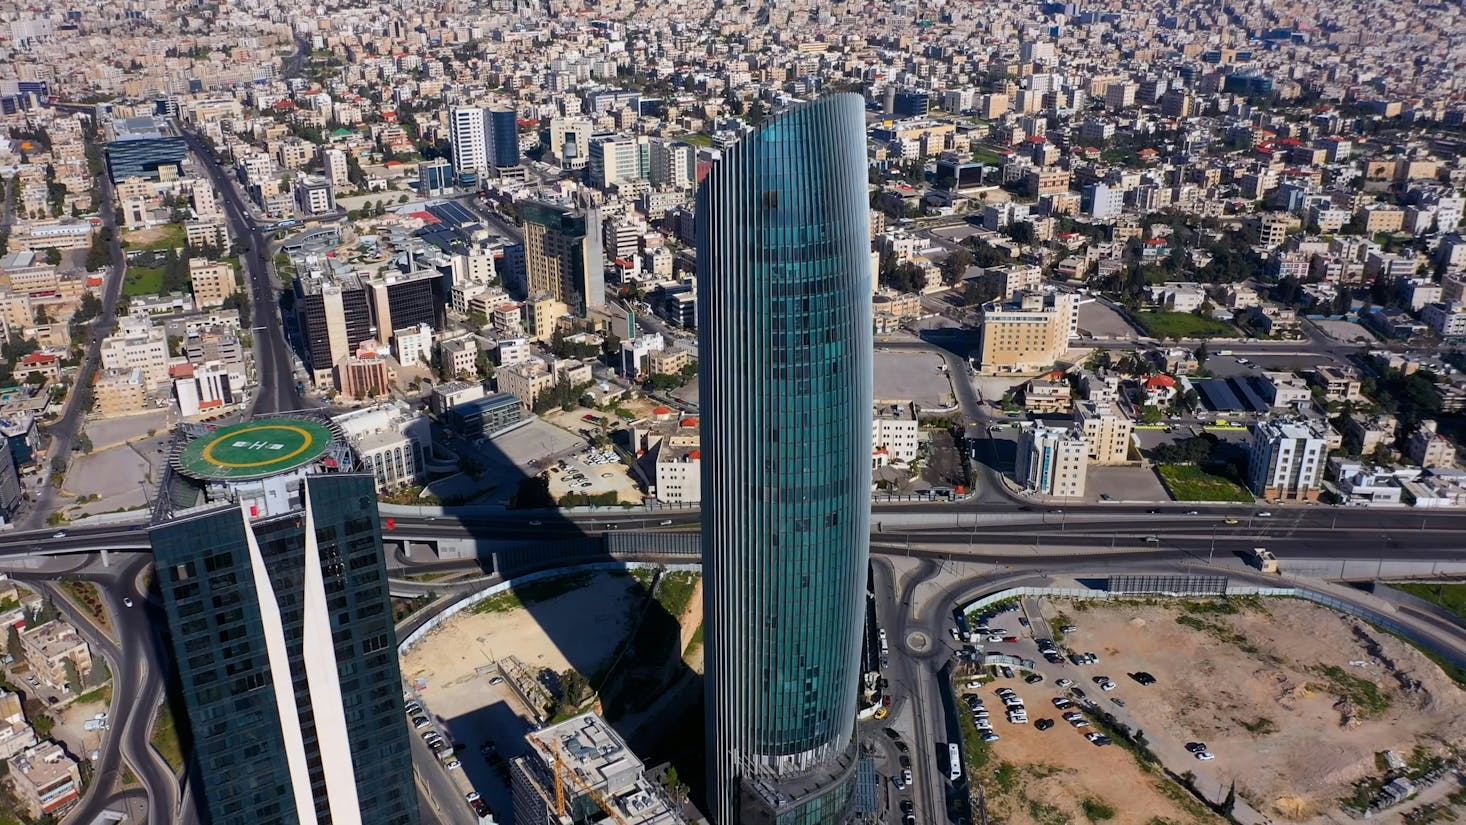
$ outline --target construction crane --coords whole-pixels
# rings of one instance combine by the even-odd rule
[[[575,772],[567,766],[558,743],[546,743],[536,739],[535,743],[551,757],[553,763],[556,815],[563,819],[567,809],[564,778],[567,774],[573,783],[618,825],[630,825],[627,821],[604,796],[597,791]]]

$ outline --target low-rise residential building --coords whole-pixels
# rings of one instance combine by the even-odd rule
[[[1327,425],[1308,419],[1274,419],[1252,425],[1248,479],[1253,492],[1262,498],[1288,500],[1317,500],[1322,490],[1322,482],[1328,450]]]
[[[1072,403],[1072,387],[1060,371],[1045,376],[1032,379],[1024,384],[1023,395],[1024,408],[1028,411],[1037,414],[1058,414],[1068,412]]]
[[[187,363],[176,365],[172,368],[173,390],[182,417],[189,417],[208,412],[214,412],[233,405],[239,400],[237,391],[243,388],[235,386],[230,371],[220,362],[212,361],[199,364]]]
[[[35,745],[38,741],[33,728],[25,719],[22,703],[19,694],[0,689],[0,760],[7,760],[26,749]]]
[[[1063,498],[1075,498],[1084,496],[1089,454],[1089,446],[1080,428],[1057,428],[1040,425],[1025,427],[1021,433],[1017,451],[1016,478],[1026,489],[1045,495]]]
[[[71,807],[81,798],[82,786],[78,763],[68,755],[62,746],[52,741],[45,741],[29,747],[7,760],[8,770],[7,779],[24,813],[33,820],[49,815],[60,821],[62,813]]]
[[[1299,337],[1301,333],[1301,322],[1295,309],[1275,304],[1264,303],[1248,309],[1246,316],[1248,323],[1261,332],[1271,336],[1285,338]]]
[[[518,398],[526,410],[532,410],[536,399],[543,393],[554,387],[557,383],[555,375],[547,364],[538,359],[501,368],[497,371],[495,378],[498,390]]]
[[[27,663],[40,679],[53,688],[61,689],[71,680],[67,668],[68,661],[73,666],[76,676],[84,681],[91,672],[92,662],[89,646],[72,625],[61,619],[56,619],[41,625],[20,631],[19,636]],[[79,690],[83,685],[74,684],[71,689]]]
[[[94,413],[103,418],[136,414],[145,410],[149,391],[149,387],[143,368],[99,369],[93,385]]]
[[[1410,460],[1421,467],[1430,468],[1454,466],[1457,452],[1454,444],[1445,436],[1439,433],[1435,420],[1423,420],[1407,441],[1406,454]]]
[[[1315,369],[1309,376],[1311,382],[1322,389],[1325,402],[1363,401],[1361,375],[1355,367],[1340,367],[1325,365]]]
[[[1290,372],[1269,371],[1264,373],[1261,385],[1262,395],[1268,402],[1272,409],[1291,408],[1297,409],[1312,404],[1312,393],[1305,380]]]
[[[696,505],[701,503],[701,451],[698,445],[673,444],[665,439],[657,451],[654,466],[655,491],[657,499],[663,503],[674,504]]]
[[[692,353],[688,350],[674,345],[661,350],[653,351],[649,357],[649,367],[652,374],[661,374],[674,375],[693,363]]]
[[[1342,435],[1347,446],[1360,455],[1370,455],[1382,446],[1388,449],[1394,440],[1398,426],[1398,420],[1392,415],[1383,413],[1372,415],[1356,414],[1348,417],[1344,423]]]
[[[872,429],[873,451],[873,466],[884,466],[891,463],[910,464],[916,459],[920,441],[919,423],[910,403],[884,405],[876,408]]]
[[[195,305],[201,309],[222,306],[227,298],[237,292],[237,283],[233,266],[226,262],[216,262],[195,258],[189,260],[189,275],[192,285]]]
[[[153,325],[150,319],[144,316],[131,316],[122,320],[117,331],[102,341],[100,353],[102,367],[107,370],[123,370],[140,369],[147,391],[164,386],[168,380],[169,353],[164,329]]]
[[[450,408],[458,404],[484,397],[486,392],[481,382],[472,382],[452,381],[434,386],[429,398],[430,409],[436,415],[442,415]]]
[[[1147,287],[1151,302],[1169,311],[1189,313],[1199,309],[1207,302],[1208,298],[1203,285],[1190,282],[1168,282]]]
[[[1421,312],[1421,320],[1442,339],[1455,340],[1466,338],[1466,303],[1458,301],[1446,302],[1438,302],[1425,305]]]

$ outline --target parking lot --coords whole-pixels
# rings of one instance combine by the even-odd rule
[[[1375,755],[1386,748],[1404,754],[1436,753],[1466,736],[1466,694],[1409,644],[1309,602],[1243,599],[1177,601],[1160,604],[1027,601],[1023,610],[993,616],[988,626],[1018,641],[984,642],[987,653],[1003,653],[1031,661],[1044,682],[1028,686],[1019,667],[973,689],[986,703],[996,739],[984,768],[990,800],[1009,823],[1046,821],[1031,815],[1034,801],[1056,808],[1071,822],[1088,818],[1084,801],[1092,798],[1116,809],[1116,822],[1146,822],[1155,815],[1174,821],[1217,821],[1189,804],[1168,814],[1162,808],[1191,800],[1187,793],[1138,768],[1138,762],[1121,748],[1097,748],[1065,727],[1088,733],[1108,717],[1132,731],[1144,730],[1146,747],[1175,774],[1192,773],[1198,790],[1219,803],[1235,782],[1238,821],[1347,822],[1337,806],[1355,782],[1372,783],[1382,774]],[[1032,724],[1010,722],[995,710],[1003,703],[997,688],[1009,688],[1026,701]],[[1095,656],[1091,664],[1046,661],[1033,634],[1052,632],[1059,653]],[[1064,719],[1063,714],[1082,712],[1088,727]],[[1039,718],[1053,719],[1054,728],[1038,731]],[[1074,708],[1052,705],[1062,693]]]
[[[614,492],[621,502],[640,504],[644,496],[629,474],[629,468],[623,464],[615,450],[608,449],[592,449],[564,458],[547,469],[551,493],[557,500],[568,494],[575,493],[591,496]]]
[[[952,388],[945,369],[946,363],[942,357],[932,352],[888,350],[877,344],[874,356],[874,396],[878,403],[885,402],[913,401],[924,408],[945,408],[955,403]]]

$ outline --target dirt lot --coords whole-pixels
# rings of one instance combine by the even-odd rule
[[[1014,725],[1000,719],[994,723],[1002,739],[994,744],[989,767],[993,781],[984,784],[990,821],[997,819],[1008,825],[1054,825],[1103,820],[1107,808],[1114,818],[1104,820],[1117,825],[1147,825],[1222,822],[1195,802],[1184,789],[1162,776],[1143,769],[1129,752],[1117,746],[1098,748],[1059,718],[1059,712],[1047,706],[1053,687],[1036,692],[1016,680],[998,680],[996,684],[1012,687],[1029,702],[1034,718],[1051,717],[1059,724],[1041,733],[1032,724]],[[994,699],[990,688],[984,691],[990,706]]]
[[[1466,694],[1417,650],[1356,620],[1301,600],[1238,600],[1152,605],[1050,604],[1048,612],[1064,611],[1080,628],[1066,642],[1102,656],[1094,671],[1116,679],[1127,707],[1116,715],[1145,730],[1157,755],[1176,771],[1194,770],[1203,789],[1235,780],[1238,796],[1275,821],[1353,823],[1337,806],[1355,782],[1381,775],[1375,754],[1390,749],[1407,756],[1419,745],[1441,754],[1448,743],[1466,742]],[[1180,746],[1187,741],[1206,741],[1217,760],[1192,763]],[[1153,687],[1140,687],[1125,675],[1146,670],[1159,680]]]

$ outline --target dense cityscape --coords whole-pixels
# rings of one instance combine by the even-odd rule
[[[459,2],[112,2],[50,6],[0,2],[0,623],[0,825],[529,825],[1120,824],[1451,822],[1466,808],[1466,9],[1450,3],[990,3]]]

